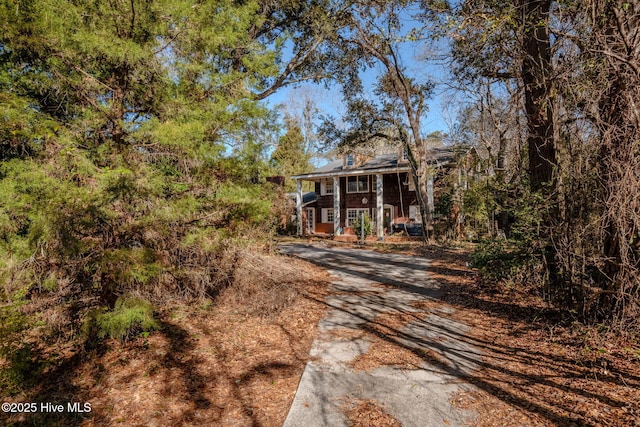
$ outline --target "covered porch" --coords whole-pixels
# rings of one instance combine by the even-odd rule
[[[369,218],[371,225],[371,235],[381,238],[401,229],[400,225],[409,225],[415,228],[421,226],[421,216],[409,167],[390,170],[355,170],[339,173],[314,173],[294,177],[297,183],[296,200],[297,235],[319,234],[336,236],[360,234],[352,227],[363,215]],[[314,182],[317,195],[316,202],[311,205],[304,203],[302,185],[303,181]],[[432,212],[433,204],[433,179],[428,179],[429,207]]]

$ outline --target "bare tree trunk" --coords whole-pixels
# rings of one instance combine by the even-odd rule
[[[416,195],[420,206],[423,228],[423,237],[426,244],[428,240],[428,228],[430,221],[430,216],[427,206],[428,199],[426,181],[429,162],[426,143],[421,134],[421,117],[425,110],[425,98],[426,94],[422,92],[422,88],[416,86],[405,74],[399,60],[398,53],[388,41],[379,46],[374,43],[364,31],[360,30],[360,36],[356,42],[372,57],[376,58],[386,69],[393,95],[401,102],[411,133],[410,138],[400,124],[396,126],[401,134],[401,138],[409,156],[416,181]]]
[[[399,125],[398,130],[401,136],[401,140],[407,152],[412,171],[411,177],[414,181],[417,200],[420,207],[420,212],[423,228],[423,241],[427,244],[429,237],[428,228],[431,219],[427,207],[428,194],[426,181],[427,177],[428,161],[428,153],[424,142],[420,137],[419,132],[417,135],[419,139],[417,143],[415,141],[415,134],[412,134],[414,141],[413,145],[409,143],[409,137],[403,127]]]
[[[523,52],[521,72],[525,98],[525,109],[528,126],[528,151],[530,184],[533,191],[542,190],[545,185],[551,185],[553,180],[553,174],[556,163],[556,154],[553,136],[553,112],[551,98],[552,87],[551,72],[552,68],[549,24],[550,0],[518,0],[523,24],[522,38]]]
[[[423,142],[419,147],[416,143],[416,147],[420,160],[416,169],[416,193],[420,208],[420,211],[423,228],[423,239],[426,244],[429,239],[429,231],[428,229],[431,223],[431,215],[429,210],[428,201],[427,179],[428,177],[428,154]]]

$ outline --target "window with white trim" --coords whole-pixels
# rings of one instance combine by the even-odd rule
[[[334,209],[332,208],[322,208],[321,211],[321,222],[324,223],[333,223],[334,221]]]
[[[416,221],[414,222],[420,223],[422,222],[422,218],[420,212],[420,207],[417,205],[413,205],[409,206],[409,217],[410,219]]]
[[[348,209],[347,208],[347,212],[346,227],[351,227],[352,225],[352,221],[354,221],[358,218],[359,218],[362,212],[365,216],[369,216],[369,210],[366,208],[352,208]]]
[[[347,176],[347,193],[360,193],[369,191],[369,178],[366,174],[365,176]]]
[[[329,178],[327,179],[322,179],[320,183],[321,190],[321,194],[322,196],[327,195],[333,195],[334,193],[333,183],[333,179]]]
[[[346,167],[347,166],[353,166],[354,164],[354,158],[353,154],[347,154],[345,158]]]

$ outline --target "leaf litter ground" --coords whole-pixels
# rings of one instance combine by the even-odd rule
[[[160,316],[162,332],[124,344],[112,340],[103,348],[83,354],[62,349],[60,356],[67,359],[49,372],[50,380],[28,394],[3,399],[17,402],[29,399],[58,402],[74,401],[91,402],[91,414],[57,417],[39,415],[35,418],[2,415],[6,424],[63,425],[101,426],[122,425],[168,426],[172,425],[281,426],[287,414],[317,331],[317,324],[326,311],[327,282],[332,279],[322,270],[302,261],[285,259],[286,264],[310,272],[311,276],[303,282],[293,302],[270,316],[260,316],[242,308],[242,298],[232,295],[211,306],[166,308]],[[433,259],[431,273],[443,286],[446,295],[442,301],[429,301],[414,306],[426,313],[442,307],[451,308],[438,311],[470,326],[469,335],[484,352],[481,369],[462,379],[475,385],[478,391],[450,396],[453,406],[475,410],[479,415],[473,424],[479,426],[529,425],[536,426],[640,426],[640,351],[637,342],[601,334],[595,329],[559,320],[562,316],[547,307],[538,299],[512,288],[481,285],[466,262],[467,249],[426,249],[413,245],[392,249]],[[415,370],[421,362],[435,355],[417,353],[393,344],[393,334],[414,320],[420,313],[381,313],[363,331],[339,330],[331,332],[341,339],[366,339],[371,342],[370,350],[350,363],[353,369],[367,371],[386,365]],[[344,402],[345,415],[352,426],[400,425],[378,402],[352,399]],[[385,292],[381,284],[376,292]]]
[[[282,257],[273,257],[272,263],[283,263],[283,269],[296,268],[305,272],[290,304],[270,315],[259,315],[238,304],[244,295],[224,294],[216,303],[191,306],[180,305],[164,310],[158,315],[162,330],[126,343],[113,340],[100,348],[83,354],[69,352],[65,362],[45,374],[45,379],[38,389],[31,389],[23,395],[2,398],[17,402],[32,399],[57,402],[78,401],[91,403],[92,412],[79,415],[25,414],[8,416],[0,414],[0,424],[111,426],[121,425],[134,426],[281,426],[287,414],[306,363],[319,320],[323,317],[329,277],[323,270],[305,262]],[[286,292],[285,298],[291,298],[291,293]]]
[[[640,426],[640,348],[637,342],[624,337],[600,333],[597,327],[589,327],[567,320],[563,314],[548,307],[542,300],[523,291],[498,284],[483,285],[468,264],[468,249],[428,248],[411,245],[393,245],[392,251],[431,258],[431,276],[442,284],[445,294],[442,300],[418,302],[413,305],[425,313],[436,311],[441,315],[450,317],[469,326],[469,338],[484,351],[480,369],[460,379],[476,386],[476,391],[460,393],[450,398],[453,406],[476,411],[478,415],[471,425],[487,427],[511,425],[528,426]],[[365,339],[370,342],[369,350],[350,363],[351,368],[362,371],[375,370],[383,365],[416,370],[423,361],[438,360],[438,355],[427,352],[420,353],[395,343],[397,332],[421,315],[410,313],[381,313],[361,330],[338,329],[331,332],[339,339]],[[351,402],[347,415],[353,426],[367,419],[366,411],[378,411],[380,407],[378,402]],[[378,246],[376,250],[389,251],[389,246]]]

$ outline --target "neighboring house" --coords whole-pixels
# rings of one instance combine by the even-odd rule
[[[380,155],[367,157],[350,153],[344,155],[342,159],[332,162],[309,173],[292,177],[297,181],[296,205],[298,234],[328,234],[332,235],[355,234],[352,226],[354,221],[363,214],[370,218],[372,225],[372,232],[379,237],[389,234],[396,224],[421,224],[421,216],[409,162],[402,153]],[[444,147],[431,149],[434,175],[438,176],[439,169],[454,165],[454,149]],[[428,200],[427,207],[432,215],[434,211],[434,177],[430,176],[427,181]],[[302,195],[302,181],[311,181],[315,183],[316,200],[312,200],[309,195]]]

